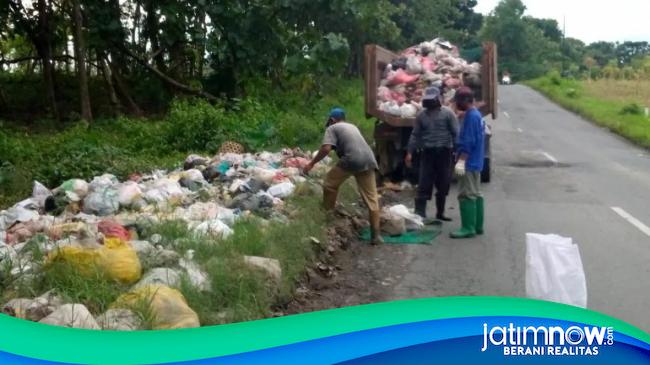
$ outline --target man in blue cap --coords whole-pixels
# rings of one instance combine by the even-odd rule
[[[375,176],[375,171],[378,167],[372,150],[365,140],[357,127],[345,121],[345,111],[340,108],[334,108],[330,112],[323,141],[320,149],[317,154],[303,170],[307,173],[334,149],[339,157],[339,162],[329,171],[324,180],[323,190],[324,194],[324,205],[327,210],[335,209],[339,186],[349,177],[354,176],[357,183],[359,192],[369,211],[369,218],[372,235],[371,244],[378,244],[383,243],[380,233],[380,211]]]

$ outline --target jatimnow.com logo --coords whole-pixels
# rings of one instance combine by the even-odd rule
[[[499,325],[489,327],[487,323],[483,323],[483,345],[480,351],[485,352],[491,347],[502,348],[504,356],[597,356],[601,351],[602,347],[614,345],[614,332],[613,327],[579,326],[575,325],[567,327],[555,326],[516,326],[512,323],[506,326]]]

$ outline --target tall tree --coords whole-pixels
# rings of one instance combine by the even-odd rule
[[[86,51],[83,28],[83,17],[81,7],[79,0],[72,0],[74,27],[74,43],[75,57],[77,69],[77,75],[79,83],[79,89],[82,119],[89,121],[93,120],[88,85],[88,73],[86,67]]]
[[[47,0],[38,0],[35,4],[35,9],[36,17],[30,14],[24,7],[22,0],[9,0],[9,9],[17,31],[24,32],[34,45],[40,59],[41,63],[44,84],[50,113],[55,119],[59,119],[59,112],[54,74],[55,70],[53,60],[53,53],[52,37],[54,29],[52,22],[52,9],[51,2]]]
[[[550,69],[561,60],[559,45],[551,39],[547,38],[543,30],[524,16],[526,8],[521,0],[502,0],[486,19],[481,34],[483,39],[496,41],[499,51],[499,64],[501,69],[510,71],[514,77],[522,79],[539,76]]]

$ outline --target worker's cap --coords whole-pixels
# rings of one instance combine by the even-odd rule
[[[439,88],[435,87],[428,87],[430,88],[426,88],[425,92],[422,98],[423,102],[425,100],[438,100],[440,96],[440,92]]]
[[[456,92],[454,97],[454,101],[457,103],[470,103],[474,101],[474,92],[468,87],[464,86],[459,88]]]
[[[338,120],[344,120],[345,118],[345,111],[341,108],[334,108],[330,111],[329,115],[329,119],[330,118]]]

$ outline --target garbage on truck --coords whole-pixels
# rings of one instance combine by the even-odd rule
[[[392,116],[404,118],[414,118],[422,106],[421,101],[424,91],[427,87],[437,87],[441,89],[444,100],[447,104],[453,99],[456,90],[462,86],[468,86],[472,88],[481,88],[481,65],[477,63],[469,63],[460,57],[459,48],[440,38],[436,38],[431,41],[410,47],[403,51],[384,68],[377,94],[377,109]]]

